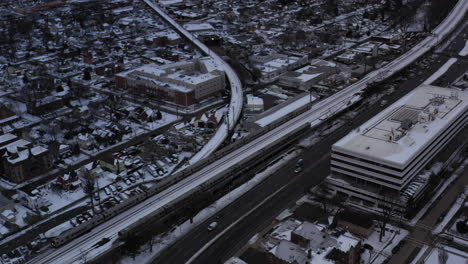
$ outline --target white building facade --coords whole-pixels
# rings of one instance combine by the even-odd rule
[[[359,129],[350,133],[332,146],[331,167],[332,175],[326,179],[332,189],[340,193],[345,194],[369,206],[377,206],[390,201],[397,204],[401,193],[421,171],[468,123],[468,92],[432,86],[424,85],[419,87],[389,107],[367,122]],[[408,205],[398,204],[403,207]]]

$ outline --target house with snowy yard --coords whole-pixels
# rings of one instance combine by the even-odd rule
[[[96,145],[96,141],[93,135],[92,135],[88,133],[79,133],[78,136],[77,141],[80,147],[80,149],[89,150],[90,150],[94,149]]]
[[[118,174],[126,169],[125,163],[121,158],[117,158],[113,155],[111,154],[107,154],[109,155],[105,155],[99,160],[99,164],[102,169],[105,170],[109,171],[113,173],[117,173]]]
[[[41,208],[47,208],[52,204],[50,201],[43,197],[43,195],[41,191],[41,189],[37,189],[33,187],[31,187],[25,186],[25,187],[18,189],[17,190],[17,195],[15,199],[16,199],[23,205],[29,208],[34,211],[35,211]]]
[[[0,219],[4,222],[8,221],[9,222],[14,222],[16,219],[16,211],[15,206],[13,201],[0,194]]]
[[[194,127],[205,128],[210,128],[212,129],[217,127],[223,117],[222,113],[218,113],[215,111],[208,111],[210,112],[205,112],[197,115],[193,120],[193,123],[192,121]]]
[[[266,246],[266,255],[261,262],[252,262],[253,260],[248,257],[244,259],[247,263],[285,264],[290,263],[304,264],[311,263],[317,263],[356,264],[360,263],[360,256],[361,244],[360,240],[349,233],[343,232],[330,231],[323,225],[311,223],[306,221],[302,222],[288,218],[283,226],[281,223],[279,227],[274,229],[274,236],[271,236],[272,240],[271,239],[264,243]],[[262,249],[255,249],[261,256]]]
[[[468,91],[438,87],[429,85],[421,85],[405,96],[341,139],[332,146],[331,165],[331,174],[327,179],[330,188],[339,194],[349,197],[351,202],[377,211],[384,206],[392,206],[403,212],[411,210],[419,201],[427,187],[429,177],[423,177],[421,172],[447,144],[465,128],[468,121]]]
[[[2,146],[0,144],[0,158],[1,162],[0,167],[0,175],[10,181],[17,183],[25,181],[45,173],[53,167],[53,157],[51,153],[47,148],[40,146],[35,146],[30,142],[26,140],[17,138],[18,137],[7,134],[2,136],[4,141]],[[10,138],[5,141],[6,137]]]
[[[56,180],[56,185],[60,186],[63,190],[75,190],[79,188],[80,186],[80,182],[79,178],[77,174],[74,170],[70,170],[72,171],[65,173],[58,176]]]

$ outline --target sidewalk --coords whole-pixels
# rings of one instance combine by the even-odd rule
[[[468,170],[466,167],[462,175],[454,181],[452,185],[448,188],[442,197],[435,205],[418,223],[412,233],[408,237],[409,239],[419,241],[424,241],[427,245],[431,245],[432,241],[431,236],[431,230],[428,230],[422,226],[429,226],[434,229],[440,216],[455,202],[459,195],[459,187],[463,186],[468,184]],[[399,264],[406,263],[407,260],[416,248],[416,246],[411,243],[409,243],[404,247],[395,255],[391,258],[388,264]],[[421,226],[418,226],[419,223]]]

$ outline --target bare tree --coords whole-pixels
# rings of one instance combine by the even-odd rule
[[[92,208],[94,214],[95,212],[94,203],[94,199],[93,194],[95,189],[96,179],[96,175],[92,171],[85,168],[84,168],[80,171],[81,177],[81,179],[83,190],[86,194],[88,194],[91,201],[91,204]]]
[[[446,264],[448,259],[448,254],[443,248],[439,248],[438,253],[438,258],[439,264]]]
[[[393,218],[399,216],[399,212],[396,207],[398,202],[396,198],[392,196],[387,195],[385,196],[384,197],[384,202],[381,206],[382,211],[381,212],[378,218],[378,227],[380,228],[380,232],[379,241],[381,242],[383,237],[385,236],[385,233],[387,225]]]
[[[376,252],[375,253],[374,249],[368,249],[369,254],[369,258],[368,263],[371,264],[372,257],[374,256]]]
[[[156,245],[162,241],[161,237],[158,235],[154,235],[156,236],[152,236],[148,243],[149,244],[149,248],[151,253],[153,252],[153,248],[155,244]]]
[[[315,187],[313,192],[316,199],[322,206],[323,209],[326,214],[330,213],[332,209],[332,198],[331,200],[332,195],[331,191],[325,181],[323,181]]]
[[[137,254],[138,254],[141,246],[142,240],[138,235],[133,232],[129,232],[126,236],[122,237],[124,244],[120,247],[122,254],[129,256],[131,256],[134,261]]]

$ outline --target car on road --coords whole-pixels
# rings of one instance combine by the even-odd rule
[[[297,174],[301,172],[302,171],[302,167],[296,167],[294,171],[295,174]]]
[[[218,222],[214,221],[216,222],[212,222],[208,227],[207,230],[210,231],[214,230],[218,225]]]

